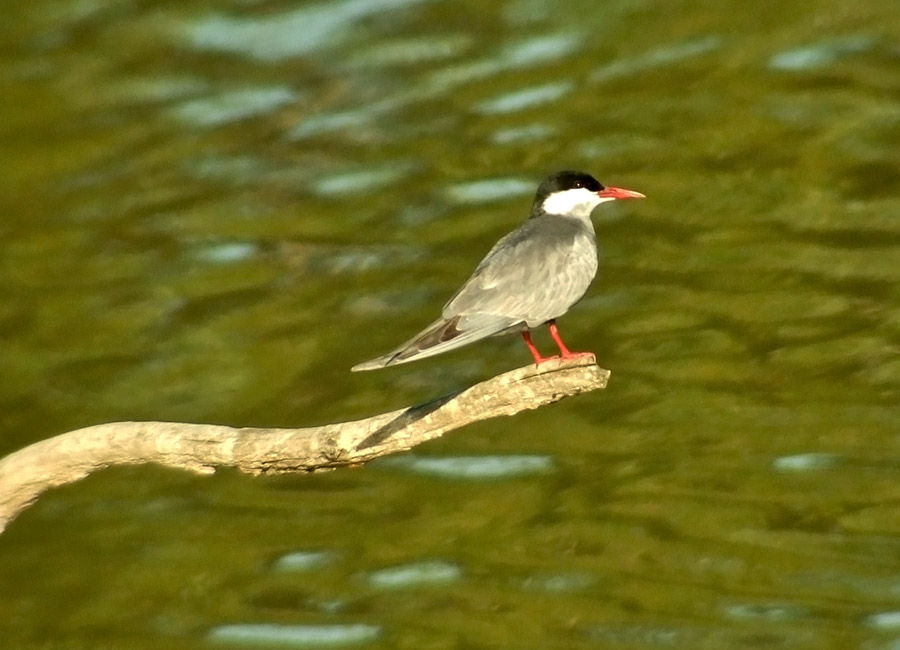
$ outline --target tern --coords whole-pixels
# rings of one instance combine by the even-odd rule
[[[496,243],[461,287],[445,304],[440,317],[416,335],[387,354],[354,366],[353,371],[371,370],[415,361],[444,353],[495,335],[520,332],[537,365],[557,358],[568,359],[593,354],[570,351],[561,339],[556,321],[584,296],[596,274],[598,266],[597,242],[591,214],[599,204],[615,200],[644,198],[644,194],[622,188],[605,186],[586,172],[565,170],[551,175],[539,185],[528,219]],[[546,324],[559,350],[559,356],[543,357],[532,340],[531,330]]]

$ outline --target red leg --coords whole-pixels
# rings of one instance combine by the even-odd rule
[[[550,320],[548,323],[550,333],[560,350],[562,359],[567,359],[588,356],[594,356],[593,353],[587,352],[572,352],[566,347],[561,338],[558,329],[554,320]]]
[[[529,330],[526,329],[522,331],[522,335],[525,342],[534,358],[536,364],[540,364],[556,357],[542,357],[532,340],[531,335]]]

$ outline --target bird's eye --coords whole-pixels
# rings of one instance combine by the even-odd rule
[[[583,183],[580,181],[575,181],[574,186],[576,188],[583,188]]]

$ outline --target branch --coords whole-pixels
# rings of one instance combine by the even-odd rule
[[[406,450],[472,422],[536,408],[579,393],[605,388],[610,372],[597,366],[593,356],[550,361],[537,366],[531,365],[501,374],[461,391],[426,403],[355,421],[300,429],[242,428],[203,424],[155,422],[118,422],[90,426],[35,443],[0,460],[0,532],[46,490],[76,481],[93,472],[110,466],[152,463],[209,474],[219,467],[233,467],[250,474],[305,472],[367,462],[375,458]]]

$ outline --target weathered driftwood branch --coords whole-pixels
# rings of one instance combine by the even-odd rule
[[[119,422],[90,426],[35,443],[0,460],[0,531],[46,490],[78,480],[99,469],[115,465],[153,463],[205,473],[213,473],[217,467],[234,467],[249,474],[303,472],[361,463],[410,448],[472,422],[539,407],[576,394],[605,387],[610,372],[597,366],[592,356],[565,361],[550,361],[538,367],[531,365],[501,374],[457,393],[423,404],[360,420],[299,429],[241,428],[202,424],[155,422]]]

